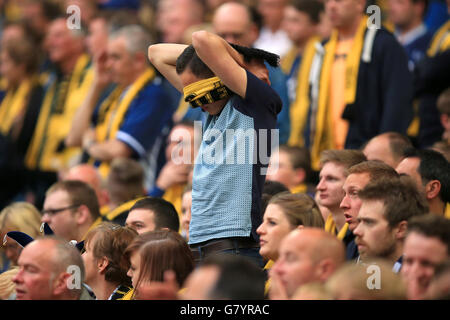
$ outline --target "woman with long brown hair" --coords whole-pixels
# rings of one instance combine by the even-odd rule
[[[180,288],[187,277],[194,268],[194,261],[192,253],[186,242],[179,233],[169,230],[158,230],[149,232],[139,235],[127,249],[124,256],[130,260],[130,268],[127,274],[131,277],[133,286],[135,290],[135,295],[137,294],[141,285],[145,285],[151,282],[164,282],[164,272],[171,270],[174,272],[176,281]]]
[[[291,231],[299,226],[324,228],[324,222],[319,208],[314,200],[309,195],[303,194],[293,194],[284,192],[276,195],[270,199],[264,215],[262,224],[258,227],[257,232],[260,236],[260,254],[267,260],[271,260],[275,261],[278,257],[278,251],[281,240]]]
[[[267,262],[264,269],[269,270],[278,258],[279,254],[279,249],[281,242],[287,234],[296,228],[311,227],[324,228],[324,221],[318,205],[309,195],[300,193],[292,194],[288,192],[282,192],[272,197],[269,201],[265,211],[262,224],[258,227],[257,232],[260,237],[260,254]],[[266,284],[266,293],[268,292],[270,284],[270,278]]]

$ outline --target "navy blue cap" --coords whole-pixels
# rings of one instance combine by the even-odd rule
[[[33,241],[34,241],[34,239],[25,233],[18,231],[9,231],[5,236],[3,240],[3,244],[5,244],[7,240],[6,241],[6,236],[14,240],[20,245],[24,247]],[[44,235],[53,235],[54,233],[47,223],[43,223],[40,228],[41,232],[44,232]],[[83,250],[84,246],[84,241],[78,242],[77,244],[75,240],[74,240],[69,243],[72,243],[80,252]]]
[[[24,247],[33,241],[34,241],[34,239],[25,233],[17,231],[11,231],[6,234],[4,239],[3,240],[3,244],[7,243],[6,242],[6,236],[14,240],[20,245],[23,247]]]

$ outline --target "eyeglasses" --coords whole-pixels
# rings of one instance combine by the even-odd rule
[[[74,204],[67,207],[55,209],[50,209],[44,210],[41,212],[43,216],[44,215],[47,214],[51,216],[53,216],[60,212],[71,209],[76,208],[80,206],[79,204]]]

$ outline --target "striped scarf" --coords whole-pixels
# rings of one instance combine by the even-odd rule
[[[226,98],[230,96],[231,92],[220,80],[218,77],[214,77],[202,80],[193,83],[187,86],[183,89],[185,101],[190,103],[194,108],[203,106],[203,105],[212,103]]]

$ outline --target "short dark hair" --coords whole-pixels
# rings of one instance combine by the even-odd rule
[[[418,169],[418,173],[420,174],[423,184],[425,184],[432,180],[437,180],[441,183],[441,187],[439,195],[440,199],[445,203],[450,202],[450,164],[442,154],[436,151],[427,149],[423,150],[419,150],[414,148],[405,149],[404,158],[420,158],[420,163]]]
[[[401,176],[403,177],[389,179],[377,180],[366,185],[358,194],[359,198],[364,202],[366,200],[375,200],[382,201],[384,205],[384,216],[391,228],[392,228],[402,221],[408,221],[411,217],[427,214],[429,210],[428,204],[423,194],[418,191],[412,179],[407,176]]]
[[[266,278],[263,271],[254,263],[242,256],[232,254],[220,253],[209,256],[201,262],[200,267],[213,266],[217,267],[219,270],[219,275],[217,281],[209,293],[209,298],[223,300],[223,299],[240,300],[264,300],[264,291]]]
[[[432,238],[436,238],[447,246],[447,255],[450,255],[450,220],[440,216],[433,214],[428,214],[424,216],[415,217],[409,221],[408,226],[408,234],[415,232],[424,236]]]
[[[182,74],[188,67],[196,77],[204,79],[209,78],[215,76],[211,69],[199,58],[193,46],[189,44],[176,60],[176,70],[177,74]],[[245,62],[249,62],[254,59],[263,61],[267,62],[270,66],[277,67],[279,64],[279,56],[275,54],[259,49],[254,48],[250,48],[229,43],[238,53],[242,54]]]
[[[77,180],[66,180],[57,182],[50,187],[46,192],[46,196],[60,190],[65,191],[73,205],[85,205],[89,210],[92,219],[95,221],[100,215],[99,205],[97,196],[95,192],[89,185],[84,182]]]
[[[296,169],[302,168],[305,172],[306,178],[305,176],[305,181],[309,181],[312,169],[311,166],[311,158],[309,149],[305,147],[293,146],[282,145],[278,148],[280,152],[286,152],[288,155],[293,168]]]
[[[204,79],[213,77],[215,76],[211,69],[199,58],[193,46],[189,44],[178,57],[176,61],[176,70],[177,74],[181,74],[188,68],[196,77]]]
[[[283,184],[277,181],[267,180],[264,182],[263,189],[263,194],[268,194],[272,196],[282,192],[289,192],[289,189]]]
[[[123,203],[143,196],[144,192],[144,180],[145,176],[143,167],[138,161],[130,158],[115,158],[111,163],[109,173],[107,179],[107,189],[110,196],[116,203]]]
[[[260,49],[241,46],[233,43],[229,43],[238,53],[242,54],[245,62],[249,62],[255,59],[267,62],[270,66],[274,67],[278,67],[279,65],[280,57],[276,54],[263,50]]]
[[[154,214],[154,221],[156,230],[167,228],[176,232],[178,232],[180,226],[179,217],[177,212],[173,204],[163,199],[159,198],[150,197],[146,197],[139,200],[131,207],[130,211],[137,209],[146,209],[151,210]]]
[[[261,212],[264,213],[271,198],[277,194],[283,192],[289,192],[289,189],[283,184],[277,181],[267,180],[264,182],[261,200]]]
[[[324,13],[324,6],[322,2],[317,0],[291,0],[289,4],[289,5],[293,7],[298,11],[303,12],[308,15],[310,19],[314,24],[318,24],[320,21],[320,16],[323,11]]]

